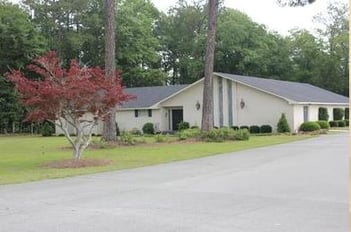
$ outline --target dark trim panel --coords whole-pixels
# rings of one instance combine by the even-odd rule
[[[229,127],[233,126],[233,100],[232,85],[232,81],[227,79],[227,89],[228,111],[228,125]]]
[[[224,123],[223,110],[223,78],[219,77],[218,78],[218,96],[219,112],[219,126],[222,127],[223,127]]]

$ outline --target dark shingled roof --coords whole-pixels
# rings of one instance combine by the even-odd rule
[[[235,81],[283,98],[287,100],[306,103],[324,103],[347,104],[349,103],[349,98],[306,83],[302,83],[269,79],[254,77],[236,75],[221,73],[214,73],[215,75]],[[126,102],[121,108],[148,108],[181,90],[189,85],[174,85],[172,86],[160,86],[148,87],[126,88],[125,91],[129,94],[136,96],[136,99]]]
[[[125,89],[126,93],[136,96],[136,99],[131,100],[122,105],[122,108],[145,108],[150,107],[156,103],[170,96],[175,93],[189,85],[173,85],[171,86],[163,86],[145,87],[127,88]]]
[[[290,100],[297,102],[316,103],[349,103],[349,98],[326,90],[309,84],[303,83],[294,82],[277,80],[252,77],[236,75],[221,73],[215,73],[215,75],[234,80],[234,81],[250,86],[281,97]]]

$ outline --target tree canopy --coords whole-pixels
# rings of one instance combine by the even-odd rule
[[[46,40],[36,28],[34,24],[30,21],[30,17],[25,10],[16,5],[4,1],[0,1],[0,87],[0,127],[4,132],[12,130],[12,124],[17,121],[21,120],[23,117],[24,108],[18,104],[13,86],[13,85],[4,78],[3,74],[13,69],[21,69],[25,67],[31,59],[34,56],[43,52],[47,49]]]
[[[19,70],[13,70],[5,75],[9,80],[14,83],[22,104],[29,110],[25,120],[36,121],[41,121],[48,120],[60,127],[71,144],[74,150],[73,155],[74,159],[79,159],[83,150],[87,147],[90,142],[92,131],[98,119],[102,119],[117,105],[129,100],[131,96],[125,93],[121,84],[118,72],[117,75],[105,78],[105,71],[97,67],[94,68],[82,67],[73,59],[68,68],[63,68],[60,61],[55,52],[47,52],[49,53],[35,59],[33,64],[28,65],[28,69],[40,76],[40,80],[30,80]],[[68,125],[73,126],[75,138],[72,137],[68,129]]]
[[[285,36],[269,30],[240,11],[219,6],[214,59],[214,71],[310,83],[315,85],[347,96],[349,91],[348,76],[349,70],[348,63],[349,39],[348,24],[348,5],[334,3],[314,18],[320,26],[317,32],[295,29]],[[207,0],[180,0],[166,13],[161,12],[148,0],[117,0],[116,19],[116,53],[115,60],[118,69],[122,70],[121,78],[124,85],[128,87],[192,83],[204,76],[206,36],[208,27]],[[7,82],[1,75],[11,69],[23,68],[34,55],[39,55],[47,49],[55,50],[63,60],[63,65],[68,67],[71,59],[75,59],[82,65],[103,67],[105,39],[104,24],[104,0],[81,0],[77,1],[59,0],[24,0],[22,8],[0,0],[0,81],[3,87],[0,93],[2,112],[16,112],[11,116],[6,113],[0,120],[10,121],[20,119],[21,111],[15,104],[15,95],[12,84]],[[288,6],[306,4],[311,1],[280,0]],[[28,78],[34,74],[28,72]],[[13,102],[6,106],[5,102]]]

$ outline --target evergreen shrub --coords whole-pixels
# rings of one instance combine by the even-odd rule
[[[338,120],[337,122],[337,126],[340,127],[346,127],[346,124],[345,120]]]
[[[289,133],[291,131],[289,126],[288,122],[284,113],[283,112],[278,122],[277,127],[277,131],[280,133]]]
[[[239,129],[245,129],[249,130],[249,126],[243,125],[244,126],[240,126]]]
[[[256,125],[251,125],[253,126],[250,126],[249,130],[250,134],[259,134],[260,132],[260,127]]]
[[[329,123],[327,122],[329,121],[319,120],[321,121],[317,121],[317,122],[321,128],[322,129],[329,129],[330,127]]]
[[[50,136],[52,136],[55,131],[54,126],[53,124],[46,121],[45,121],[42,126],[41,129],[41,135],[45,137]]]
[[[300,129],[298,130],[306,132],[316,131],[321,129],[320,125],[316,122],[308,121],[309,122],[305,122],[300,125]]]
[[[191,128],[190,127],[189,123],[185,121],[183,121],[179,123],[178,124],[177,126],[179,131],[187,129]]]
[[[272,126],[268,125],[262,125],[260,128],[260,132],[263,133],[272,133]]]
[[[146,134],[154,134],[154,127],[153,123],[149,122],[147,123],[145,123],[142,128],[143,133]]]
[[[336,121],[329,121],[329,126],[332,127],[337,127],[338,126],[338,122]]]

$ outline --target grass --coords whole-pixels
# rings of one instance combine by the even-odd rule
[[[64,137],[44,137],[22,136],[4,136],[0,137],[0,184],[20,183],[45,179],[58,178],[106,171],[117,170],[140,167],[181,160],[191,159],[213,155],[228,152],[233,152],[248,149],[284,143],[310,138],[310,135],[288,136],[290,135],[276,135],[274,136],[251,136],[249,141],[226,142],[220,143],[204,143],[200,142],[192,143],[165,143],[155,144],[148,138],[145,144],[134,146],[123,146],[107,149],[92,149],[86,150],[83,156],[89,158],[105,159],[113,161],[111,165],[99,167],[60,169],[46,168],[42,165],[51,161],[71,158],[71,151],[68,143]]]

